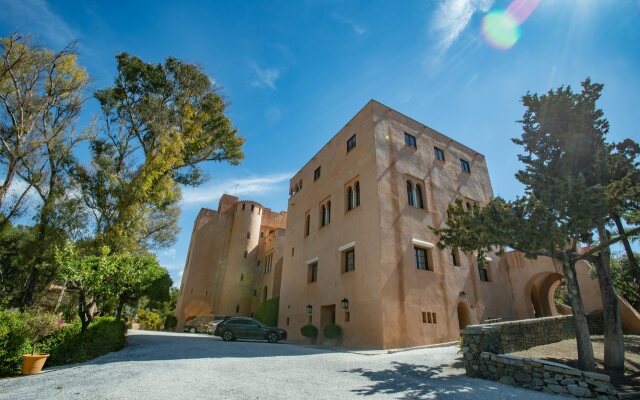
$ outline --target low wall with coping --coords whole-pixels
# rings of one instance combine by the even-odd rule
[[[560,394],[571,395],[582,398],[617,398],[617,392],[607,375],[583,371],[561,364],[539,359],[521,357],[505,354],[528,349],[537,346],[574,338],[573,316],[558,316],[481,325],[472,325],[462,330],[462,350],[466,374],[470,376],[493,380],[534,390]],[[590,334],[603,334],[602,314],[593,314],[588,316]]]

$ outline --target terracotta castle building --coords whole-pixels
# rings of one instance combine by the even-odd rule
[[[500,319],[509,320],[551,315],[571,311],[554,305],[554,293],[562,280],[561,266],[550,259],[529,260],[514,251],[501,257],[492,256],[479,265],[474,255],[456,249],[436,249],[437,238],[429,228],[446,225],[448,204],[458,199],[467,205],[488,203],[493,193],[484,156],[456,141],[372,99],[292,178],[287,212],[275,213],[254,202],[223,196],[217,211],[203,209],[195,222],[183,277],[177,310],[180,327],[188,317],[204,315],[253,315],[260,304],[270,298],[279,297],[279,326],[288,329],[290,340],[301,340],[300,328],[309,323],[316,325],[321,333],[327,324],[336,323],[342,327],[342,346],[368,348],[398,348],[457,340],[460,329],[468,324]],[[586,263],[578,263],[577,271],[587,313],[602,308],[597,280],[591,278]],[[627,325],[635,323],[625,308]]]

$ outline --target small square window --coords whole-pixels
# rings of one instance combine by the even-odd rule
[[[347,140],[347,152],[351,151],[352,149],[356,147],[356,136],[355,134]]]
[[[445,161],[445,155],[443,150],[437,147],[434,147],[435,156],[436,160],[443,161]]]
[[[344,252],[344,272],[347,272],[354,271],[355,267],[355,253],[354,249],[351,249]]]
[[[471,173],[470,166],[469,162],[463,159],[460,159],[461,167],[462,171],[466,173]]]
[[[314,174],[314,181],[315,181],[320,178],[321,174],[321,167],[319,167],[315,169]]]
[[[315,262],[308,265],[308,283],[312,283],[317,281],[318,265],[318,264],[319,263]]]
[[[410,134],[405,132],[404,135],[405,139],[405,143],[406,145],[414,148],[414,149],[417,148],[417,144],[416,137]]]
[[[426,249],[418,247],[414,247],[414,250],[416,269],[421,270],[432,271],[433,269],[431,265],[431,253],[430,249]]]

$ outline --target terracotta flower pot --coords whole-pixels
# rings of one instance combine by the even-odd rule
[[[22,375],[29,375],[36,374],[40,373],[44,365],[47,358],[48,358],[49,354],[36,354],[34,355],[28,354],[23,356]]]

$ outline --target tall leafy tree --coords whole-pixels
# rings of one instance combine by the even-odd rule
[[[612,368],[622,368],[624,352],[620,316],[609,270],[609,246],[639,232],[638,228],[633,228],[612,238],[606,228],[615,214],[622,215],[638,199],[637,164],[629,150],[634,148],[630,139],[618,145],[606,143],[605,139],[609,126],[601,111],[596,105],[603,85],[593,84],[587,79],[582,85],[582,91],[576,94],[568,87],[562,87],[542,95],[528,94],[521,99],[526,109],[522,122],[523,134],[513,142],[523,146],[524,152],[519,157],[526,167],[515,175],[525,186],[525,196],[513,202],[496,199],[483,209],[469,212],[459,207],[451,207],[453,217],[445,228],[435,230],[442,234],[440,244],[487,251],[499,245],[523,251],[529,257],[550,256],[562,262],[574,315],[581,368],[593,369],[593,357],[575,274],[575,262],[582,260],[590,261],[596,266],[602,297],[605,326],[605,366]],[[579,250],[579,242],[591,247],[585,251]]]
[[[116,252],[131,251],[165,246],[172,243],[177,231],[178,203],[180,199],[180,185],[193,186],[201,184],[206,177],[202,171],[202,163],[210,161],[226,161],[235,165],[243,158],[242,147],[243,141],[225,114],[226,104],[204,72],[197,66],[169,57],[163,65],[146,63],[137,57],[124,53],[116,56],[118,72],[113,86],[96,92],[104,117],[104,124],[99,135],[92,143],[92,165],[88,168],[78,167],[77,174],[81,183],[84,201],[94,218],[96,248],[106,244]]]

